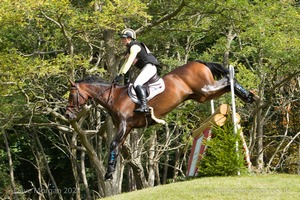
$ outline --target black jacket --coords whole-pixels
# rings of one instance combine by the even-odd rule
[[[127,46],[127,51],[128,55],[130,53],[130,49],[133,45],[137,45],[141,47],[141,51],[137,54],[136,58],[138,59],[135,65],[137,68],[142,69],[145,65],[150,63],[154,65],[159,66],[160,64],[158,60],[154,57],[154,55],[149,52],[147,52],[145,44],[141,42],[135,41],[133,41],[125,46]]]

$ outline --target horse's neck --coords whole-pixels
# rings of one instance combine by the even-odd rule
[[[116,94],[118,94],[122,93],[122,91],[126,90],[126,87],[117,86],[113,86],[109,84],[90,84],[87,88],[86,86],[86,91],[90,98],[94,99],[96,102],[100,104],[107,109],[110,109],[111,107],[110,103],[114,102],[115,98],[116,98]]]
[[[105,102],[106,101],[108,97],[107,97],[106,93],[110,92],[111,85],[107,84],[85,84],[85,91],[91,99],[97,100],[101,102]]]

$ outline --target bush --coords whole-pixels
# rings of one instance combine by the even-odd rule
[[[216,126],[212,126],[212,139],[203,142],[207,145],[207,147],[205,155],[200,162],[198,168],[198,176],[230,176],[237,175],[239,171],[242,173],[246,171],[244,151],[241,144],[242,144],[240,134],[241,129],[239,129],[238,134],[234,134],[233,129],[233,124],[231,120],[227,119],[226,123],[222,127]],[[236,148],[236,141],[238,141],[238,151]]]

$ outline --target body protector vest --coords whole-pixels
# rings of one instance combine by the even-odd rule
[[[150,63],[156,66],[160,66],[160,64],[159,62],[149,50],[144,43],[136,41],[133,41],[127,45],[127,51],[128,55],[130,52],[130,48],[134,45],[139,45],[141,47],[141,51],[137,54],[136,59],[137,57],[137,62],[135,64],[136,67],[140,69],[142,69],[145,65]]]

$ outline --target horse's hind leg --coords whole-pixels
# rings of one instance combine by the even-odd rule
[[[227,76],[222,79],[218,81],[217,81],[212,85],[208,85],[204,86],[201,90],[204,94],[205,95],[209,97],[206,99],[212,99],[220,96],[225,93],[230,91],[228,86],[230,86],[229,78]],[[252,92],[245,89],[235,80],[234,81],[234,90],[236,95],[242,100],[247,103],[252,103],[255,101],[259,99],[259,97]],[[227,90],[226,88],[227,86]]]
[[[230,92],[230,87],[228,86],[221,89],[222,90],[215,91],[215,92],[208,95],[205,100],[207,101],[210,100],[216,99],[224,94],[228,92]]]
[[[229,80],[227,77],[225,77],[220,80],[216,81],[213,85],[205,85],[202,89],[201,87],[201,91],[207,95],[209,95],[217,93],[220,91],[221,91],[225,88],[230,85]]]
[[[236,80],[234,83],[234,90],[236,95],[242,100],[247,103],[252,103],[260,99],[260,97],[256,95],[256,94],[251,91],[248,91],[241,86]]]

